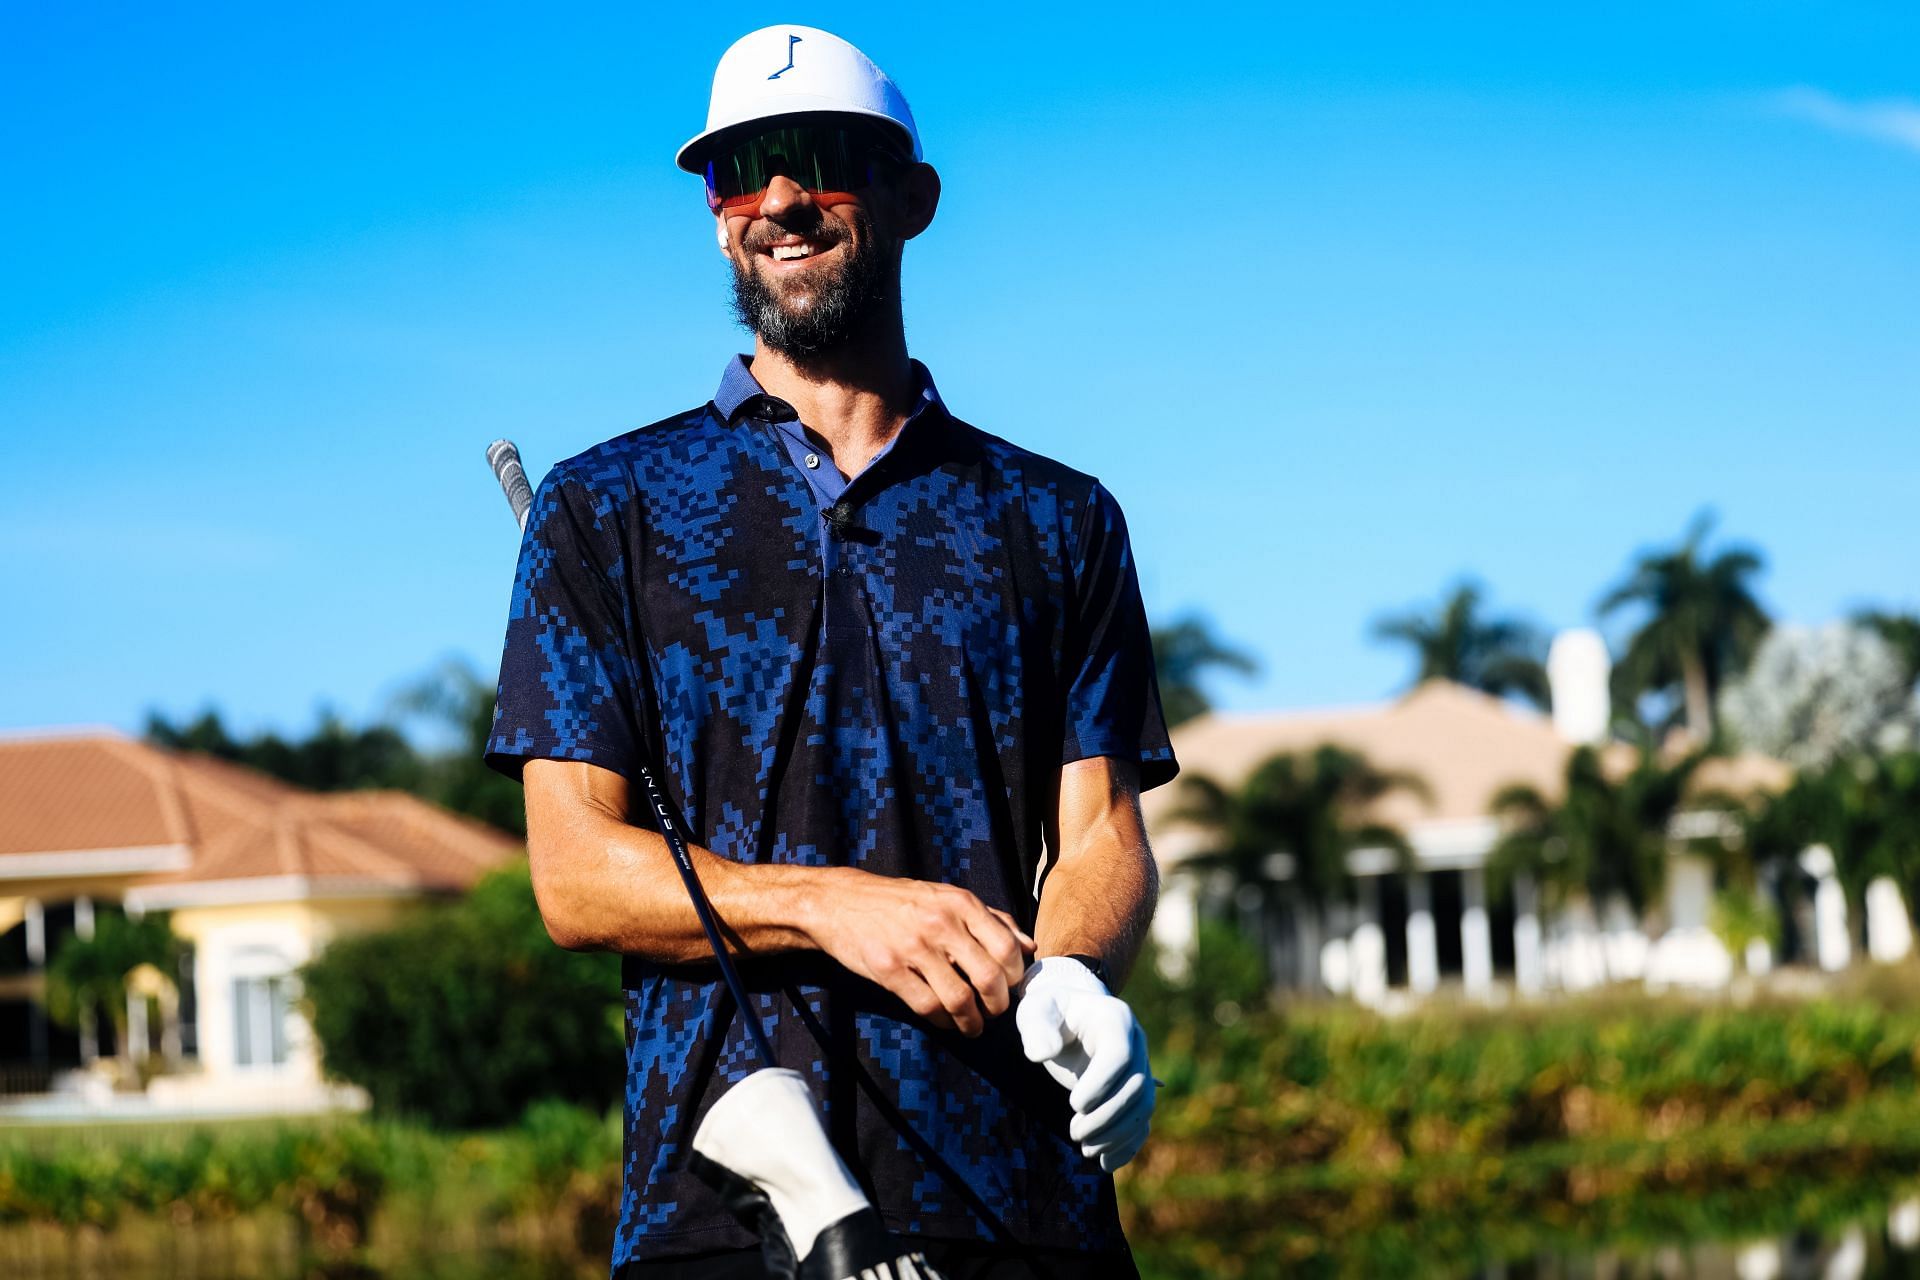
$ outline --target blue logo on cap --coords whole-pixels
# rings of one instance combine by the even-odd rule
[[[794,46],[801,41],[801,37],[789,34],[789,54],[787,64],[767,77],[769,80],[776,79],[794,67]]]

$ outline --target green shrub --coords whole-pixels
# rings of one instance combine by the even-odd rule
[[[1208,919],[1200,925],[1189,973],[1180,982],[1169,979],[1161,971],[1161,956],[1150,940],[1143,950],[1123,991],[1154,1045],[1187,1028],[1210,1028],[1265,1009],[1270,988],[1260,951],[1231,924]]]
[[[40,1221],[72,1226],[110,1227],[127,1212],[214,1222],[271,1208],[292,1212],[302,1222],[309,1243],[324,1253],[347,1253],[365,1241],[370,1220],[385,1195],[392,1160],[385,1134],[360,1122],[296,1128],[281,1126],[215,1132],[195,1127],[166,1137],[115,1142],[82,1137],[42,1147],[0,1146],[0,1222]]]
[[[489,875],[460,903],[429,909],[388,931],[340,939],[305,969],[303,977],[312,1023],[329,1074],[367,1088],[378,1115],[413,1118],[446,1129],[511,1124],[532,1102],[554,1098],[601,1112],[621,1094],[624,1066],[618,957],[562,951],[549,940],[536,906],[525,862]]]

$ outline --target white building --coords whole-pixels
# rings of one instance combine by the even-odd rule
[[[1493,797],[1511,784],[1525,784],[1552,802],[1563,790],[1567,759],[1578,743],[1604,744],[1608,721],[1606,656],[1597,634],[1575,631],[1559,638],[1549,662],[1557,712],[1552,719],[1457,684],[1431,680],[1397,700],[1339,710],[1207,715],[1176,729],[1173,742],[1184,773],[1205,774],[1231,787],[1272,755],[1334,744],[1361,754],[1375,767],[1423,778],[1431,795],[1397,791],[1383,798],[1369,816],[1404,832],[1416,854],[1410,871],[1386,850],[1360,851],[1350,859],[1358,904],[1324,919],[1284,893],[1291,860],[1279,849],[1270,864],[1283,905],[1263,922],[1274,970],[1284,985],[1347,994],[1374,1006],[1392,1005],[1449,986],[1475,998],[1584,988],[1629,979],[1655,986],[1717,986],[1731,979],[1737,963],[1710,927],[1713,879],[1705,861],[1676,852],[1665,901],[1638,921],[1620,904],[1543,914],[1538,888],[1522,878],[1501,901],[1490,897],[1484,869],[1500,834],[1491,812]],[[1182,804],[1179,780],[1142,797],[1151,840],[1165,873],[1155,935],[1176,966],[1191,944],[1205,886],[1174,869],[1209,846],[1209,834],[1173,819]],[[1844,896],[1821,849],[1803,859],[1812,910],[1792,928],[1801,955],[1830,968],[1847,963],[1851,937]],[[1776,760],[1751,754],[1708,761],[1694,778],[1697,789],[1741,794],[1784,787],[1791,772]],[[1899,958],[1912,944],[1896,888],[1889,882],[1869,893],[1869,926],[1878,921],[1876,958]],[[1673,825],[1676,839],[1708,832],[1725,818],[1714,812],[1682,813]],[[1603,759],[1625,771],[1635,758],[1633,748],[1602,744]]]

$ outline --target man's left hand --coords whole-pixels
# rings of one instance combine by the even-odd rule
[[[1088,967],[1067,956],[1050,956],[1035,962],[1023,981],[1015,1018],[1025,1053],[1068,1090],[1073,1113],[1069,1133],[1087,1158],[1097,1158],[1103,1170],[1114,1171],[1132,1159],[1146,1139],[1155,1100],[1155,1084],[1149,1068],[1146,1038],[1127,1004],[1113,995]]]

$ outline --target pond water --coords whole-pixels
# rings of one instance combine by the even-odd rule
[[[1408,1223],[1402,1247],[1383,1251],[1375,1240],[1329,1241],[1316,1257],[1289,1262],[1245,1257],[1228,1247],[1220,1263],[1196,1268],[1190,1251],[1136,1239],[1144,1280],[1199,1280],[1203,1277],[1391,1277],[1395,1280],[1816,1280],[1920,1280],[1920,1185],[1892,1195],[1865,1193],[1851,1211],[1833,1214],[1830,1195],[1814,1223],[1796,1222],[1796,1204],[1777,1205],[1766,1226],[1715,1232],[1714,1238],[1674,1239],[1635,1232],[1634,1240],[1584,1240],[1578,1219],[1564,1225],[1565,1244],[1514,1244],[1515,1234],[1474,1249],[1480,1260],[1459,1263],[1459,1224],[1434,1224],[1434,1252],[1421,1252],[1422,1224]],[[536,1239],[485,1238],[476,1230],[452,1228],[435,1239],[399,1240],[385,1232],[362,1262],[330,1266],[301,1259],[293,1224],[272,1218],[208,1226],[175,1227],[164,1223],[129,1224],[109,1233],[74,1233],[48,1227],[0,1228],[0,1276],[10,1280],[79,1280],[96,1276],[116,1280],[601,1280],[606,1263]],[[1519,1238],[1538,1235],[1521,1225]]]

